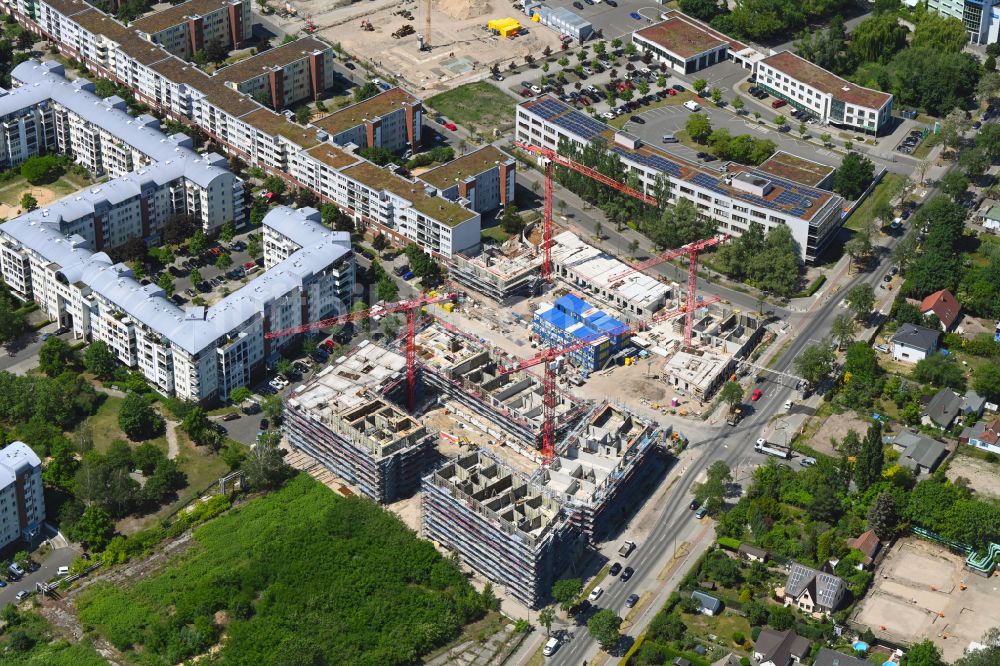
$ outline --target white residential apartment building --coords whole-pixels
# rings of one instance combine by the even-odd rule
[[[17,86],[0,98],[0,117],[18,119],[20,145],[15,151],[14,133],[7,134],[7,156],[58,152],[67,153],[98,176],[108,176],[113,179],[62,201],[59,223],[64,234],[79,234],[97,250],[116,247],[136,235],[150,242],[157,242],[159,230],[172,214],[188,214],[199,220],[207,233],[230,221],[240,222],[244,215],[242,182],[226,168],[226,159],[216,154],[200,155],[192,149],[191,139],[185,135],[166,136],[153,116],[132,117],[125,112],[125,103],[117,97],[102,99],[93,94],[94,85],[83,78],[72,82],[63,77],[63,67],[55,62],[26,61],[15,68],[11,76]],[[43,142],[26,140],[31,136],[46,138]],[[28,125],[35,126],[31,132],[25,131]]]
[[[263,106],[219,73],[212,76],[141,37],[133,27],[126,27],[80,0],[7,0],[7,9],[26,27],[58,43],[64,56],[83,62],[93,72],[129,87],[140,101],[178,120],[194,123],[232,154],[288,181],[295,187],[311,187],[323,200],[337,203],[361,225],[382,231],[399,242],[415,242],[446,259],[456,252],[476,250],[479,243],[480,211],[496,208],[485,192],[495,192],[499,199],[502,187],[483,187],[472,201],[435,186],[375,166],[355,154],[358,148],[376,146],[394,150],[420,150],[423,108],[419,100],[397,87],[302,126]],[[325,68],[326,56],[311,52],[307,58],[310,82]],[[506,168],[503,184],[513,183],[514,171]],[[485,173],[476,181],[492,182]]]
[[[605,142],[609,150],[620,158],[624,166],[638,177],[645,192],[652,195],[657,177],[664,178],[670,189],[670,201],[684,198],[693,202],[703,216],[716,221],[718,231],[737,236],[747,230],[752,221],[759,223],[766,231],[778,225],[787,225],[799,247],[800,257],[805,262],[815,261],[836,234],[842,222],[843,198],[830,192],[807,185],[781,174],[781,169],[771,174],[766,163],[755,169],[730,162],[716,169],[693,163],[653,146],[645,145],[635,137],[615,130],[550,96],[544,95],[518,105],[516,135],[519,141],[557,150],[562,139],[582,148],[594,140]]]
[[[46,517],[42,478],[42,470],[41,461],[31,448],[21,441],[15,441],[0,450],[0,549],[17,542],[30,542],[39,534]]]
[[[52,320],[71,328],[76,339],[101,340],[108,344],[122,363],[141,372],[159,391],[195,402],[226,395],[234,388],[247,385],[292,337],[266,341],[263,334],[314,321],[349,309],[353,293],[355,269],[349,233],[332,231],[322,226],[320,213],[314,209],[275,208],[265,218],[267,271],[210,307],[193,306],[181,310],[155,285],[141,285],[125,264],[114,264],[104,252],[94,252],[80,235],[65,236],[50,217],[59,215],[62,200],[45,211],[36,210],[0,225],[0,264],[3,280],[23,297],[35,300]]]
[[[252,37],[251,0],[189,0],[135,20],[131,25],[143,38],[153,43],[161,45],[172,54],[189,61],[195,53],[214,43],[221,44],[231,50],[240,48],[244,42]]]
[[[757,86],[778,98],[784,100],[793,106],[817,116],[821,122],[827,123],[877,135],[890,124],[893,98],[891,94],[863,87],[843,79],[789,51],[783,51],[757,62],[755,68]]]

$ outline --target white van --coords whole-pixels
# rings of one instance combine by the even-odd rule
[[[557,650],[561,644],[558,638],[553,637],[548,640],[543,648],[543,655],[547,657],[553,655]]]
[[[65,576],[69,575],[69,567],[67,566],[60,566],[57,570],[57,575],[60,576]]]
[[[697,112],[701,110],[700,105],[692,100],[684,101],[684,106],[693,112]]]

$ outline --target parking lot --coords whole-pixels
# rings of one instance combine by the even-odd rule
[[[555,0],[544,3],[551,8],[561,7],[577,14],[591,23],[595,31],[601,30],[606,40],[627,35],[636,30],[658,21],[662,10],[653,3],[640,0],[618,0],[612,3],[581,0]],[[632,17],[633,12],[638,15],[639,19]],[[581,7],[574,6],[574,2],[579,2]]]

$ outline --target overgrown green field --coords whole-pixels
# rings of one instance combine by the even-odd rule
[[[107,663],[95,650],[87,639],[72,644],[55,636],[51,626],[36,612],[13,612],[8,610],[4,612],[4,618],[8,623],[0,640],[0,666],[103,666]]]
[[[450,91],[433,96],[426,101],[428,106],[444,115],[457,124],[477,132],[492,132],[493,128],[505,129],[513,126],[515,111],[515,100],[511,97],[487,82],[476,82],[463,85]]]
[[[465,624],[481,616],[485,605],[453,563],[442,558],[430,543],[419,540],[401,521],[366,499],[341,498],[303,474],[277,492],[251,502],[196,529],[192,548],[151,577],[124,588],[101,583],[82,593],[78,601],[80,621],[142,664],[172,664],[200,653],[221,641],[220,664],[409,664],[458,635]]]

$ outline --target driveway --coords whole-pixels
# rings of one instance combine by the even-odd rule
[[[62,566],[69,566],[75,558],[79,555],[80,551],[73,547],[63,547],[52,550],[41,564],[39,570],[25,575],[20,581],[7,583],[6,587],[0,588],[0,608],[10,603],[15,603],[15,595],[22,590],[35,591],[36,584],[50,581],[56,576],[58,568]]]

